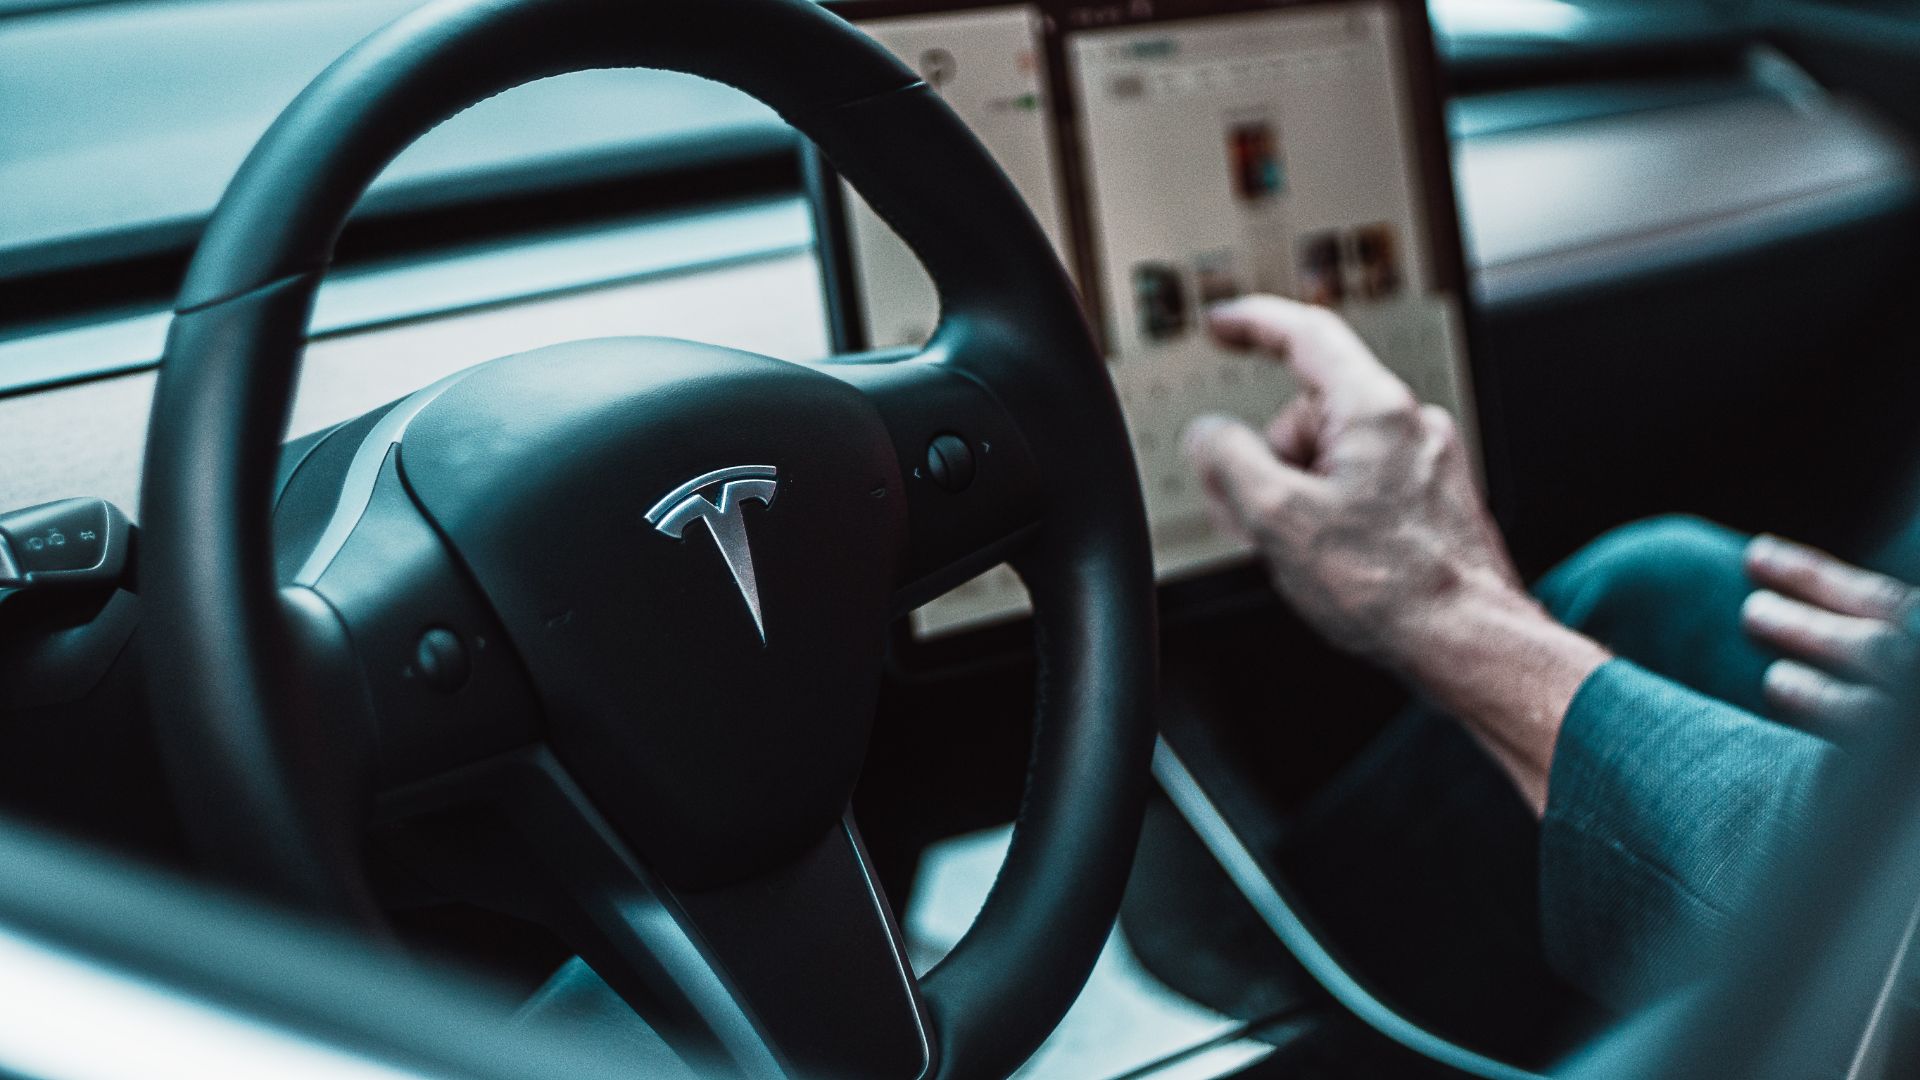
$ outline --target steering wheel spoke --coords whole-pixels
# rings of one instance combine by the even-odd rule
[[[393,793],[382,801],[381,842],[440,891],[554,927],[610,987],[692,1061],[724,1061],[742,1076],[917,1080],[933,1065],[930,1029],[894,918],[870,867],[849,814],[795,861],[737,882],[695,890],[672,888],[651,871],[551,752],[538,747]]]
[[[1044,510],[1044,486],[1039,466],[1019,423],[983,383],[951,363],[943,350],[936,348],[912,359],[883,363],[860,362],[860,357],[829,365],[827,371],[860,388],[877,408],[894,445],[907,503],[909,546],[895,596],[895,613],[900,615],[1011,556],[1040,526]]]

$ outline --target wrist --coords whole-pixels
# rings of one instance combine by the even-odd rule
[[[1425,697],[1457,719],[1502,766],[1536,814],[1543,813],[1552,758],[1562,721],[1579,687],[1611,655],[1600,644],[1555,621],[1530,595],[1492,573],[1466,577],[1443,598],[1417,607],[1398,641],[1396,665]]]
[[[1443,676],[1455,654],[1472,647],[1477,631],[1520,624],[1535,617],[1550,619],[1534,598],[1501,574],[1484,568],[1452,569],[1440,576],[1444,581],[1403,594],[1383,640],[1386,662],[1415,681]]]

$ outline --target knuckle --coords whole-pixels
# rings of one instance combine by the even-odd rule
[[[1819,566],[1809,558],[1805,550],[1791,542],[1768,537],[1761,549],[1765,557],[1765,565],[1774,579],[1803,587],[1819,579]]]
[[[1905,618],[1914,607],[1914,590],[1901,581],[1880,574],[1868,574],[1866,578],[1864,592],[1872,604],[1889,618]]]
[[[1284,525],[1292,515],[1296,502],[1285,489],[1270,485],[1261,487],[1249,493],[1244,503],[1244,508],[1249,518],[1258,526],[1264,530],[1272,531]]]
[[[1371,423],[1383,432],[1403,440],[1413,440],[1427,433],[1429,429],[1417,402],[1408,393],[1395,396],[1390,394],[1370,418]]]
[[[1807,595],[1823,593],[1827,581],[1825,576],[1818,567],[1802,563],[1791,563],[1784,566],[1778,576],[1779,581],[1784,590],[1797,595]]]
[[[1789,581],[1803,584],[1817,580],[1819,576],[1819,568],[1800,548],[1783,545],[1774,556],[1775,567],[1781,577]]]
[[[1459,431],[1458,426],[1450,413],[1440,406],[1429,404],[1419,407],[1419,416],[1429,436],[1443,445],[1452,446],[1459,442]]]

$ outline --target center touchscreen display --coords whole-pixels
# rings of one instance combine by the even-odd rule
[[[1261,425],[1296,392],[1286,372],[1267,360],[1218,349],[1205,336],[1205,307],[1249,292],[1270,292],[1337,309],[1421,397],[1452,410],[1472,440],[1475,431],[1462,335],[1457,238],[1444,176],[1444,156],[1420,141],[1438,134],[1437,100],[1413,86],[1414,62],[1428,46],[1424,26],[1408,27],[1409,6],[1385,0],[1307,3],[1223,11],[1221,3],[1132,3],[992,6],[859,18],[873,3],[837,7],[921,73],[972,127],[1029,202],[1075,278],[1107,356],[1131,430],[1153,534],[1157,574],[1164,582],[1246,560],[1244,545],[1213,528],[1178,444],[1183,425],[1202,412],[1225,412]],[[822,249],[840,254],[839,335],[845,348],[875,348],[923,343],[938,317],[932,285],[906,248],[850,189],[835,181],[845,235]],[[916,635],[937,635],[1021,614],[1028,602],[1016,578],[1004,566],[963,585],[913,613]]]

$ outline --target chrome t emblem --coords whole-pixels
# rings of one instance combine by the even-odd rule
[[[777,494],[776,471],[774,466],[752,465],[717,469],[684,482],[659,501],[646,515],[647,521],[663,534],[681,540],[687,525],[702,520],[717,544],[748,607],[764,644],[765,633],[757,584],[741,507],[747,500],[755,500],[770,508]],[[702,493],[704,489],[718,486],[717,501]]]

